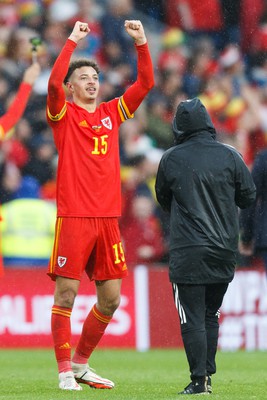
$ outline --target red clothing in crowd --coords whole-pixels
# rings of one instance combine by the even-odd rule
[[[0,140],[2,140],[10,129],[16,124],[21,117],[25,109],[26,105],[31,93],[32,86],[28,83],[22,82],[16,95],[15,98],[7,111],[4,115],[0,117]],[[3,274],[3,261],[0,253],[0,278]],[[1,215],[0,218],[1,220]]]
[[[264,0],[241,0],[240,28],[241,29],[242,49],[245,53],[251,51],[251,47],[254,42],[258,47],[258,43],[259,38],[257,36],[257,31],[259,26],[260,18],[264,10]],[[262,41],[262,38],[259,39]]]
[[[223,28],[222,12],[220,2],[219,0],[174,0],[166,2],[167,23],[172,26],[178,27],[186,31],[218,31]]]
[[[22,82],[14,100],[7,111],[0,119],[0,139],[3,139],[6,134],[19,120],[24,112],[26,105],[31,93],[32,86],[28,83]]]
[[[122,236],[127,257],[127,265],[130,267],[140,264],[145,264],[160,261],[164,253],[164,247],[162,230],[158,219],[153,215],[148,217],[141,220],[135,218],[131,218],[121,229]],[[151,255],[146,257],[141,254],[146,253],[145,247],[150,248],[149,253],[151,250]]]

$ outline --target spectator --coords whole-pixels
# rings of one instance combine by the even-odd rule
[[[19,87],[18,92],[6,111],[6,113],[0,117],[0,139],[1,141],[6,138],[7,134],[15,125],[21,117],[25,109],[31,93],[33,85],[40,72],[40,65],[36,62],[29,66],[24,73],[22,81]],[[2,153],[3,158],[0,161],[2,163],[1,168],[1,173],[8,172],[4,177],[6,179],[1,179],[1,188],[3,187],[5,193],[1,193],[2,200],[6,196],[12,196],[17,186],[20,173],[18,169],[14,168],[18,175],[15,173],[14,177],[11,177],[12,184],[11,186],[8,177],[8,173],[12,173],[12,169],[6,170],[4,163],[5,161],[5,153]],[[0,277],[3,273],[2,256],[0,253]],[[16,178],[13,181],[12,178]]]
[[[166,9],[166,21],[168,25],[180,28],[190,36],[192,40],[196,40],[200,37],[205,37],[209,36],[215,43],[218,42],[217,47],[221,45],[221,35],[224,25],[221,4],[220,0],[205,0],[201,1],[197,0],[172,0],[165,3]]]
[[[37,0],[20,0],[16,5],[19,21],[19,25],[22,27],[26,27],[38,31],[40,35],[43,30],[46,20],[43,16],[44,11],[43,6],[43,1]]]
[[[253,47],[252,43],[255,42],[254,37],[260,21],[261,16],[264,12],[265,6],[265,0],[241,0],[240,15],[240,21],[241,39],[240,37],[242,51],[246,54],[249,54],[252,49],[253,52]]]
[[[52,168],[53,174],[51,178],[41,186],[40,191],[40,197],[44,200],[46,200],[56,202],[56,192],[57,188],[56,181],[57,170],[58,162],[58,158],[56,155],[53,159],[52,164]]]
[[[0,139],[3,139],[11,128],[13,128],[20,118],[25,110],[29,98],[32,91],[32,87],[35,81],[40,73],[40,66],[38,63],[34,63],[29,67],[25,70],[22,81],[16,94],[10,104],[9,104],[5,114],[0,118]]]
[[[252,175],[257,190],[256,201],[250,208],[241,211],[240,216],[240,241],[239,250],[242,256],[254,256],[262,258],[267,275],[267,149],[263,150],[257,155],[253,164]]]
[[[39,199],[40,186],[38,182],[35,178],[25,176],[21,181],[20,186],[14,195],[15,199],[6,203],[2,207],[2,214],[3,220],[1,224],[2,244],[2,253],[5,266],[21,266],[25,265],[30,266],[47,265],[51,254],[54,237],[54,230],[56,215],[56,208],[55,204]]]
[[[214,59],[215,49],[211,40],[209,39],[202,39],[197,42],[196,46],[193,46],[190,56],[188,58],[187,68],[186,69],[183,76],[183,90],[188,97],[194,97],[199,95],[203,89],[206,82],[212,74],[216,73],[218,69],[216,61]]]
[[[241,37],[240,32],[240,26],[241,4],[242,0],[235,0],[234,2],[231,0],[221,0],[221,6],[224,24],[223,22],[223,30],[222,34],[223,40],[221,44],[223,48],[226,44],[232,43],[240,45],[240,41]]]
[[[144,155],[153,149],[154,145],[152,140],[144,131],[144,129],[141,124],[141,121],[136,118],[136,119],[128,121],[122,126],[120,130],[121,135],[121,145],[124,156],[124,164],[128,164],[130,160],[139,155]]]
[[[54,144],[51,137],[46,137],[45,134],[40,134],[33,140],[33,151],[32,156],[27,164],[22,168],[23,175],[30,175],[34,177],[39,181],[40,185],[42,185],[46,183],[53,178],[53,173],[52,162],[56,152]]]
[[[136,195],[132,200],[129,218],[122,217],[121,222],[121,231],[127,257],[127,264],[131,267],[140,264],[147,264],[160,262],[164,252],[164,241],[160,224],[160,220],[155,216],[155,203],[152,197],[144,195]]]
[[[6,54],[8,61],[9,59],[7,70],[9,72],[11,68],[17,68],[20,74],[22,69],[29,66],[32,62],[32,54],[31,52],[32,46],[30,42],[30,39],[38,36],[38,32],[36,30],[25,27],[19,27],[18,29],[14,30],[10,36],[9,40],[7,44],[7,54]]]
[[[182,30],[175,28],[170,28],[165,30],[162,34],[161,41],[161,47],[159,51],[158,58],[158,68],[160,72],[165,72],[167,73],[173,71],[180,74],[184,72],[186,67],[188,51],[186,47],[186,36]]]
[[[147,111],[147,134],[152,140],[153,145],[158,148],[165,149],[169,148],[173,143],[173,136],[168,119],[169,105],[165,96],[159,95],[154,95],[151,99],[148,104]]]
[[[76,57],[89,57],[95,59],[101,67],[104,66],[104,58],[102,44],[102,27],[100,21],[104,14],[102,9],[100,5],[94,0],[78,0],[78,12],[75,17],[76,20],[85,21],[89,24],[90,28],[90,38],[86,38],[83,42],[78,44],[76,51]]]
[[[146,154],[140,154],[133,157],[129,161],[128,165],[122,168],[122,214],[127,215],[132,206],[131,205],[134,197],[138,195],[144,195],[155,199],[154,188],[154,184],[156,175],[156,171],[158,166],[159,160],[162,154],[162,150],[155,149],[150,151]]]
[[[135,9],[148,16],[149,17],[154,19],[160,22],[164,22],[164,10],[165,12],[164,4],[164,0],[146,0],[138,1],[140,0],[135,0],[134,3]]]
[[[12,163],[5,163],[3,167],[3,170],[1,175],[0,192],[0,203],[2,204],[12,200],[15,198],[15,194],[17,191],[21,183],[22,178],[20,169],[14,164]]]
[[[104,54],[108,65],[112,68],[120,63],[126,63],[133,66],[135,59],[135,54],[132,49],[131,43],[128,36],[127,36],[122,28],[124,21],[133,19],[133,4],[132,0],[111,0],[107,3],[108,8],[101,20],[103,38]]]

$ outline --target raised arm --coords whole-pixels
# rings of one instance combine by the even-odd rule
[[[126,20],[125,23],[125,29],[130,36],[134,39],[137,52],[137,78],[135,82],[127,89],[123,96],[124,101],[126,104],[131,114],[134,113],[150,90],[154,87],[154,75],[152,62],[146,37],[142,23],[138,20],[134,20],[130,21]]]
[[[50,119],[55,120],[60,119],[60,115],[64,112],[64,108],[66,99],[65,92],[63,88],[63,83],[64,79],[67,74],[71,57],[76,47],[78,42],[86,36],[87,36],[90,31],[88,24],[80,21],[76,21],[72,32],[67,40],[54,65],[51,72],[50,78],[48,84],[48,93],[47,104],[48,108],[47,112]]]
[[[9,107],[7,111],[0,119],[0,140],[4,138],[7,132],[13,127],[14,127],[19,120],[22,116],[24,112],[28,102],[32,89],[33,85],[40,73],[40,65],[36,62],[26,69],[24,73],[23,78],[18,91],[13,101]]]

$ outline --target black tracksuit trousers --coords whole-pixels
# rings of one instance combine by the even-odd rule
[[[217,349],[219,330],[219,309],[222,303],[225,294],[229,283],[193,285],[189,284],[172,283],[173,287],[173,292],[175,304],[179,314],[182,338],[191,374],[191,380],[192,380],[216,373],[216,365],[215,360]]]

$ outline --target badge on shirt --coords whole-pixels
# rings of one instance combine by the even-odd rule
[[[110,130],[112,129],[112,123],[110,117],[107,117],[101,120],[101,121],[106,128]]]

